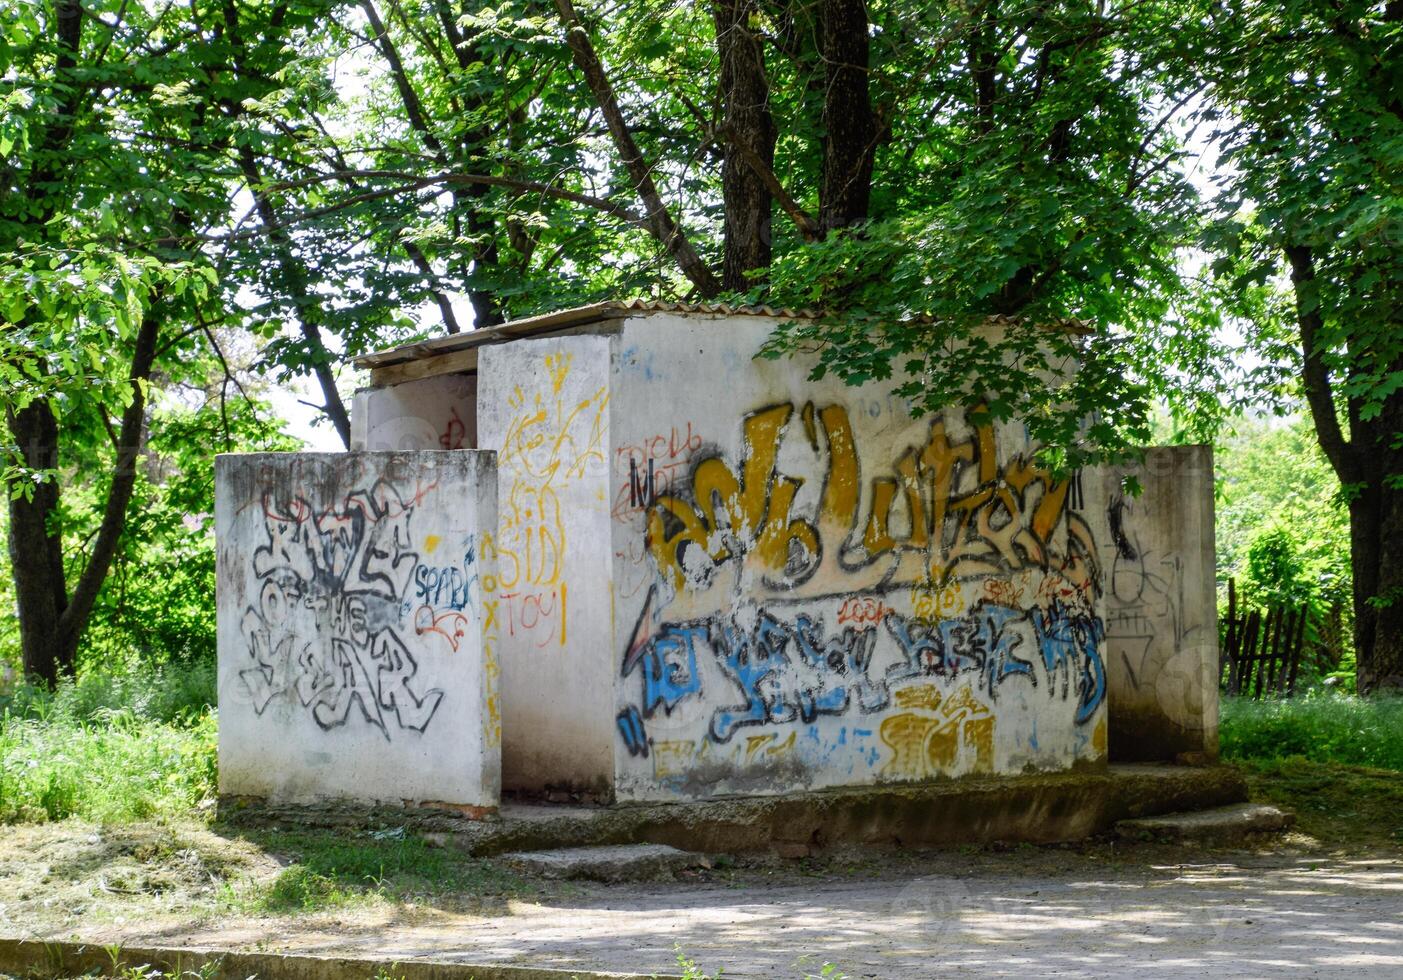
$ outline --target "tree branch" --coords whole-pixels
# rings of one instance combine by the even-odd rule
[[[412,128],[418,132],[426,145],[445,166],[448,162],[443,146],[429,125],[417,92],[408,78],[404,65],[380,18],[372,0],[361,0],[361,6],[372,28],[372,41],[378,48],[390,67],[392,77],[405,109],[407,118]]]
[[[722,292],[720,284],[711,270],[701,258],[680,226],[669,213],[652,178],[652,169],[634,139],[601,61],[570,0],[553,0],[566,34],[566,42],[605,119],[617,150],[645,209],[643,224],[672,257],[682,272],[703,297],[710,298]]]
[[[137,333],[129,377],[132,390],[132,400],[123,412],[112,479],[97,536],[87,562],[59,619],[58,628],[61,649],[72,649],[81,633],[109,570],[126,523],[127,509],[134,491],[138,460],[142,448],[146,401],[145,386],[151,375],[155,359],[159,329],[157,309],[161,302],[159,291],[143,317]]]

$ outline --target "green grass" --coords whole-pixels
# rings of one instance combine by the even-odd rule
[[[213,666],[194,665],[178,671],[139,668],[118,673],[89,672],[75,681],[65,681],[54,691],[23,685],[0,696],[0,823],[52,821],[74,816],[102,822],[120,822],[189,812],[195,804],[214,795],[216,784],[216,731]]]
[[[320,911],[379,901],[403,904],[456,904],[455,898],[526,894],[533,889],[524,880],[484,860],[471,857],[457,848],[435,846],[423,838],[397,828],[385,831],[348,835],[314,831],[254,831],[244,834],[246,840],[289,864],[265,887],[245,896],[238,904],[245,911],[264,914]]]
[[[1284,807],[1296,814],[1298,829],[1330,847],[1343,848],[1356,855],[1377,847],[1395,853],[1403,844],[1403,780],[1396,771],[1309,760],[1299,757],[1289,759],[1256,760],[1240,763],[1248,779],[1252,800]]]
[[[1362,698],[1332,694],[1288,700],[1253,701],[1241,698],[1223,699],[1220,732],[1221,754],[1227,759],[1237,761],[1266,761],[1298,758],[1323,763],[1329,762],[1403,771],[1403,698],[1393,697]]]
[[[194,805],[214,794],[216,730],[213,714],[206,714],[191,725],[176,725],[140,719],[129,712],[114,711],[85,723],[10,718],[0,724],[0,822],[56,820],[77,816],[100,822],[116,822],[189,812]]]

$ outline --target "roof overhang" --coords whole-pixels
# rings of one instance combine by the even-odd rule
[[[785,320],[814,320],[826,315],[822,310],[779,308],[769,306],[635,300],[600,302],[515,320],[496,326],[447,335],[353,358],[355,366],[371,370],[371,387],[382,387],[444,374],[476,371],[478,349],[484,346],[503,343],[522,338],[570,332],[599,323],[641,315],[668,313],[721,318],[753,316]],[[1087,324],[1076,320],[1063,320],[1048,327],[1078,333],[1091,332]],[[992,324],[1018,322],[1020,317],[994,316],[987,320]]]

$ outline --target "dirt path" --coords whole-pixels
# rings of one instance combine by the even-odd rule
[[[581,887],[535,901],[511,901],[506,914],[475,916],[417,912],[349,922],[233,921],[193,931],[183,928],[102,930],[102,939],[357,955],[393,960],[428,957],[477,962],[676,973],[675,948],[682,948],[708,973],[724,966],[726,977],[798,977],[817,974],[829,962],[850,977],[923,978],[946,975],[1095,977],[1140,975],[1146,977],[1403,976],[1403,861],[1272,857],[1129,868],[1075,867],[1029,874],[986,868],[958,877],[939,874],[941,856],[928,855],[878,877],[818,877],[774,885],[756,882]]]

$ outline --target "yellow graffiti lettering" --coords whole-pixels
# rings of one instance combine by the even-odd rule
[[[691,740],[661,740],[651,746],[655,778],[662,779],[683,775],[689,771],[696,748],[696,743]]]
[[[501,724],[499,690],[500,671],[495,650],[495,631],[489,636],[484,626],[484,689],[486,710],[483,722],[485,745],[490,748],[500,744],[501,736]]]
[[[543,376],[549,384],[527,392],[519,384],[506,399],[510,413],[498,458],[503,493],[497,539],[484,540],[483,553],[496,559],[497,573],[483,588],[502,597],[519,587],[559,597],[558,616],[549,618],[559,624],[558,637],[562,647],[567,637],[565,558],[569,544],[561,500],[565,488],[582,477],[591,464],[605,465],[609,391],[604,385],[585,398],[567,398],[573,355],[568,353],[545,354]],[[538,617],[521,627],[534,630]]]
[[[794,410],[787,404],[757,412],[746,419],[742,430],[747,451],[739,478],[724,460],[712,456],[697,465],[693,478],[693,504],[676,495],[660,496],[649,514],[648,543],[661,571],[679,588],[685,580],[683,549],[689,542],[716,564],[737,556],[735,551],[753,552],[763,568],[778,571],[790,564],[797,546],[801,554],[816,555],[820,544],[817,530],[806,521],[790,520],[790,510],[802,481],[776,476],[779,440]]]
[[[748,763],[769,743],[775,740],[778,737],[772,733],[750,736],[746,737],[745,760]]]
[[[567,353],[546,355],[545,360],[546,369],[550,379],[553,392],[559,394],[566,378],[568,376],[573,359],[573,354]]]
[[[944,419],[932,420],[923,444],[905,449],[885,470],[869,477],[866,516],[860,515],[862,476],[857,444],[847,410],[839,405],[796,407],[787,403],[760,409],[742,420],[743,455],[734,463],[716,455],[699,461],[692,470],[691,485],[658,497],[647,510],[646,541],[660,571],[674,588],[709,583],[708,567],[734,560],[752,561],[772,586],[803,582],[829,556],[841,556],[841,571],[847,573],[893,554],[904,584],[919,576],[940,583],[1053,567],[1052,535],[1065,521],[1070,482],[1056,479],[1024,453],[1001,465],[995,428],[987,423],[974,427],[966,437],[952,439]],[[810,450],[823,456],[826,467],[816,509],[805,515],[796,509],[806,479],[779,471],[781,441],[795,416]],[[941,597],[938,602],[926,600],[916,613],[931,619],[962,612],[962,599]],[[1082,547],[1076,556],[1090,563],[1092,550]]]
[[[894,694],[895,704],[906,711],[885,718],[879,729],[879,737],[892,752],[882,771],[885,777],[899,779],[925,779],[964,772],[993,772],[995,718],[986,705],[977,699],[969,686],[962,687],[956,694],[943,700],[931,685],[918,685],[899,690]]]
[[[897,706],[903,708],[919,708],[929,710],[934,710],[939,707],[942,697],[937,688],[931,684],[922,684],[899,689],[892,693]]]

